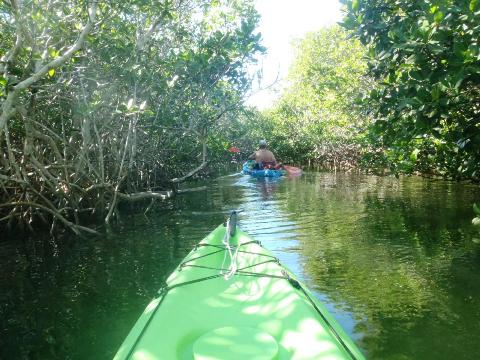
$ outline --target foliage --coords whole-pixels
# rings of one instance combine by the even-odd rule
[[[309,34],[296,43],[296,57],[288,75],[288,85],[275,106],[262,115],[262,122],[268,122],[270,129],[266,137],[270,138],[272,145],[284,161],[304,162],[308,160],[315,160],[326,166],[349,168],[355,164],[359,155],[359,146],[362,141],[362,132],[368,122],[368,117],[362,115],[356,103],[358,96],[369,87],[371,81],[365,76],[366,64],[363,60],[364,48],[357,40],[350,39],[348,32],[337,26]]]
[[[251,84],[246,69],[256,53],[264,51],[259,42],[261,36],[254,31],[259,19],[251,1],[217,0],[95,2],[87,9],[82,1],[35,1],[27,3],[11,0],[0,5],[0,21],[2,28],[0,75],[0,103],[2,110],[0,117],[0,182],[1,188],[0,221],[30,226],[39,220],[59,222],[75,231],[87,229],[80,226],[82,214],[102,215],[107,222],[115,215],[120,201],[166,198],[179,182],[205,168],[211,153],[210,140],[224,118],[242,109],[242,97]]]
[[[432,172],[455,178],[480,178],[480,47],[478,41],[480,37],[480,3],[475,0],[433,0],[419,1],[397,0],[345,0],[346,14],[343,25],[347,29],[355,31],[357,37],[368,49],[369,72],[377,81],[377,85],[365,99],[365,109],[372,114],[376,120],[370,135],[372,141],[386,148],[385,156],[395,171],[411,172],[415,170],[423,172]]]

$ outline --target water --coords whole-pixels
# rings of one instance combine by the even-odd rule
[[[37,237],[31,241],[4,238],[0,243],[0,359],[108,359],[112,357],[139,315],[165,279],[197,241],[222,222],[230,209],[242,209],[239,225],[271,250],[314,291],[370,359],[475,359],[480,352],[480,232],[471,225],[472,203],[480,200],[480,188],[472,185],[430,180],[415,177],[396,179],[353,174],[311,173],[296,179],[258,180],[243,176],[228,176],[213,182],[207,192],[185,194],[177,197],[146,217],[139,215],[124,218],[124,225],[100,237],[68,238],[60,242]]]

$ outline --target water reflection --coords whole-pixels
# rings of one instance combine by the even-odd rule
[[[470,359],[480,352],[480,246],[472,241],[479,234],[470,224],[472,203],[480,199],[480,191],[476,186],[415,178],[394,179],[360,175],[320,173],[305,175],[299,178],[267,179],[258,180],[239,175],[226,177],[209,184],[209,191],[182,195],[164,204],[164,208],[150,214],[149,218],[134,216],[125,219],[125,224],[102,238],[69,239],[60,243],[37,237],[24,243],[13,238],[0,242],[0,358],[111,358],[134,322],[166,277],[197,242],[223,221],[230,210],[241,208],[240,225],[279,257],[281,261],[305,281],[371,359]]]
[[[270,200],[277,189],[280,181],[284,180],[285,179],[277,178],[259,178],[261,179],[256,179],[255,183],[259,192],[261,195],[262,200]]]
[[[469,207],[479,189],[415,178],[396,179],[327,174],[313,180],[312,186],[291,188],[289,192],[290,201],[282,203],[288,213],[309,212],[306,217],[296,217],[304,236],[300,238],[302,252],[308,254],[304,268],[316,290],[327,295],[338,307],[355,314],[356,324],[353,331],[361,334],[361,345],[370,357],[381,359],[398,358],[449,359],[463,354],[463,358],[471,358],[471,354],[480,350],[480,344],[473,339],[480,331],[480,314],[478,310],[479,286],[458,286],[459,278],[454,275],[460,268],[465,280],[479,284],[480,276],[478,259],[479,249],[471,240],[475,233],[469,224],[470,216]],[[451,306],[454,298],[457,307]],[[459,312],[470,315],[462,317]],[[452,293],[452,285],[457,289]]]

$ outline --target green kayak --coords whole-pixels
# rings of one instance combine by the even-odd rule
[[[361,352],[320,302],[267,250],[245,233],[235,227],[237,215],[233,214],[227,224],[219,226],[197,245],[170,276],[156,298],[149,304],[134,326],[116,354],[115,359],[130,359],[149,360],[156,359],[237,360],[298,359],[365,359]]]

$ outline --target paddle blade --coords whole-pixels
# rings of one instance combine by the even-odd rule
[[[297,167],[292,166],[284,165],[284,169],[286,170],[289,175],[301,175],[303,170]]]

